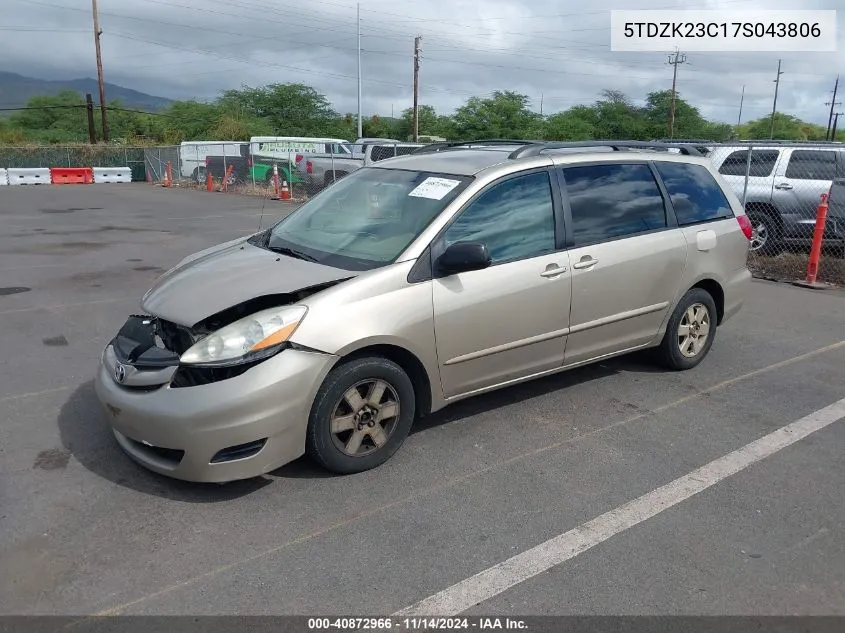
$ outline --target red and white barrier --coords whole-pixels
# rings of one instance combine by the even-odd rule
[[[28,185],[51,184],[51,174],[49,168],[10,168],[6,170],[8,179],[10,185]]]
[[[91,184],[93,181],[93,170],[90,168],[50,168],[52,184]]]
[[[93,179],[94,183],[128,183],[132,181],[132,175],[130,167],[93,167]]]
[[[57,168],[0,168],[0,186],[7,185],[83,184],[104,183],[132,183],[132,170],[128,167],[77,167],[69,168],[65,167]]]

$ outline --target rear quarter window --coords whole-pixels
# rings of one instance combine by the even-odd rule
[[[785,178],[813,180],[833,180],[837,175],[837,168],[836,151],[793,150],[785,174]]]
[[[723,191],[708,169],[701,165],[671,162],[656,162],[656,167],[672,202],[679,225],[684,226],[733,217],[733,212]]]

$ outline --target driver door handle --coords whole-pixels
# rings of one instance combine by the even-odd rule
[[[598,260],[593,258],[584,258],[578,262],[573,265],[573,269],[587,269],[593,266],[598,263]]]
[[[547,269],[540,273],[540,276],[547,278],[551,278],[559,276],[567,271],[566,266],[562,267],[554,266]]]
[[[788,183],[780,183],[775,185],[775,189],[782,190],[789,190],[794,189],[792,185]]]

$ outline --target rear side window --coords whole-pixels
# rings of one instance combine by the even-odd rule
[[[562,169],[571,209],[573,237],[576,246],[596,243],[660,229],[667,227],[664,200],[648,164],[635,164],[606,164],[569,167]]]
[[[793,150],[784,176],[788,178],[814,180],[832,180],[837,176],[836,161],[836,152],[830,151]]]
[[[732,217],[733,213],[727,198],[707,168],[700,165],[669,162],[657,162],[656,167],[672,202],[679,225],[684,226],[719,219]]]
[[[766,177],[771,175],[773,171],[779,155],[778,150],[752,150],[749,176],[754,177]],[[719,168],[719,173],[723,175],[736,176],[745,176],[747,167],[748,155],[748,150],[740,150],[732,153],[728,156]]]

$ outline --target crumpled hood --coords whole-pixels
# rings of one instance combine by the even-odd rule
[[[249,244],[246,237],[234,240],[211,248],[188,257],[159,278],[142,299],[141,306],[147,313],[181,325],[191,326],[214,314],[250,299],[266,295],[292,293],[309,287],[354,277],[356,273],[285,256]]]

